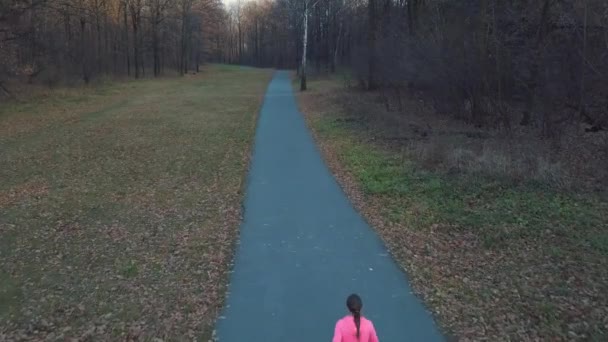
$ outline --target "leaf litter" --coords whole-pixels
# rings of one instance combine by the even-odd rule
[[[30,108],[32,117],[48,110],[53,111],[36,135],[21,133],[2,143],[1,163],[9,166],[0,171],[1,178],[9,181],[0,192],[0,257],[0,341],[59,341],[116,340],[133,341],[206,340],[211,337],[215,320],[222,305],[241,213],[242,182],[246,172],[257,111],[271,73],[264,70],[244,70],[238,73],[226,73],[212,66],[201,75],[185,79],[144,80],[136,84],[113,84],[117,91],[87,98],[86,108],[115,101],[120,103],[92,116],[83,114],[80,120],[71,120],[77,108],[45,107],[46,101]],[[155,94],[145,106],[134,100],[143,94]],[[2,117],[4,127],[10,127],[15,116]],[[234,93],[235,83],[243,89]],[[63,112],[69,113],[68,120],[61,116]]]
[[[340,97],[341,87],[335,80],[316,80],[311,82],[310,91],[299,94],[299,103],[326,162],[355,206],[378,232],[395,258],[407,273],[415,291],[437,318],[446,335],[462,341],[567,341],[606,340],[608,332],[608,265],[606,255],[590,249],[576,240],[565,238],[559,229],[543,231],[540,235],[523,238],[502,239],[499,245],[487,246],[482,235],[453,223],[425,219],[426,224],[415,228],[406,222],[391,218],[389,208],[415,216],[429,214],[417,203],[412,203],[403,195],[394,195],[367,191],[358,175],[360,165],[355,165],[347,155],[359,147],[385,149],[384,143],[346,125],[336,126],[335,122],[352,122],[345,113]],[[508,236],[510,227],[504,227],[504,234]]]

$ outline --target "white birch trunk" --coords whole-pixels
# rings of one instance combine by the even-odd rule
[[[301,67],[301,85],[300,90],[302,91],[306,90],[306,67],[307,47],[308,15],[308,0],[305,3],[304,15],[303,36],[303,47]]]

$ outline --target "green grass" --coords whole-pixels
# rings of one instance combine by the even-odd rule
[[[608,280],[608,203],[605,194],[577,192],[536,180],[513,179],[498,173],[432,168],[416,155],[415,143],[399,145],[392,140],[382,138],[395,133],[381,131],[386,125],[378,119],[385,116],[383,105],[373,102],[373,94],[361,94],[345,88],[340,76],[309,79],[309,92],[299,94],[302,109],[331,166],[370,222],[379,223],[376,228],[400,264],[406,269],[415,291],[420,293],[447,333],[469,340],[572,340],[575,333],[580,340],[605,340],[608,333],[606,327]],[[358,97],[362,95],[371,101],[363,103]],[[582,316],[573,316],[572,312],[580,312]],[[348,112],[356,106],[357,113]]]
[[[136,331],[141,338],[191,339],[208,337],[223,297],[225,280],[238,227],[242,182],[244,177],[258,109],[271,73],[265,70],[236,68],[227,66],[210,66],[196,76],[110,83],[88,88],[62,89],[25,100],[11,102],[0,107],[0,237],[0,333],[15,338],[21,334],[41,339],[48,335],[80,338],[92,332],[92,337],[111,339]]]
[[[19,288],[10,275],[4,273],[0,273],[0,303],[3,303],[0,307],[0,317],[8,315],[18,306],[18,302],[19,298],[21,298],[23,294],[21,293]]]
[[[473,230],[482,237],[489,247],[509,239],[536,238],[547,230],[571,240],[582,248],[589,246],[597,253],[606,253],[606,234],[597,229],[608,225],[608,204],[598,197],[557,191],[530,183],[515,185],[511,182],[474,174],[446,174],[426,171],[397,153],[387,151],[356,139],[352,125],[336,117],[326,116],[316,121],[316,130],[332,139],[342,139],[340,152],[346,166],[356,176],[366,193],[381,196],[387,200],[387,216],[394,221],[401,221],[414,228],[424,228],[433,223],[445,223],[464,229]],[[508,231],[502,230],[505,226],[509,227]]]

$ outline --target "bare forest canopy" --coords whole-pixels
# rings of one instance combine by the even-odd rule
[[[362,88],[389,90],[398,97],[405,91],[422,91],[432,98],[436,109],[477,124],[509,128],[515,125],[534,126],[550,137],[565,122],[584,122],[591,131],[606,129],[608,122],[608,3],[604,0],[327,0],[234,0],[226,5],[219,0],[0,0],[0,82],[16,77],[53,84],[65,79],[89,80],[104,74],[140,76],[161,74],[168,69],[183,73],[196,69],[203,61],[252,65],[262,67],[295,68],[302,64],[302,55],[307,56],[309,70],[334,72],[338,66],[348,67]]]
[[[169,67],[181,74],[198,69],[198,65],[218,48],[211,45],[211,37],[215,38],[221,31],[225,22],[226,13],[220,0],[0,0],[0,81],[13,78],[22,78],[30,82],[39,81],[52,85],[67,79],[79,79],[87,82],[101,75],[130,75],[136,78],[148,75],[159,76]]]

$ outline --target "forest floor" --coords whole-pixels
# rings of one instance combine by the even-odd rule
[[[156,339],[181,340],[208,339],[224,297],[225,285],[241,214],[242,186],[247,167],[257,114],[272,72],[266,70],[221,66],[207,66],[200,74],[169,78],[110,83],[91,87],[59,89],[2,104],[0,108],[0,319],[0,340],[111,340]]]
[[[504,146],[499,138],[463,124],[437,117],[421,108],[419,99],[404,99],[406,108],[396,122],[376,95],[348,88],[340,77],[310,79],[308,92],[298,94],[301,108],[328,164],[355,205],[378,232],[409,276],[415,290],[435,314],[446,333],[462,340],[586,340],[605,341],[608,337],[608,200],[605,191],[578,191],[561,186],[567,174],[559,165],[532,158],[536,166],[527,174],[517,174],[521,167],[488,146]],[[511,139],[511,148],[516,152],[527,139]],[[453,167],[435,167],[451,163]]]

